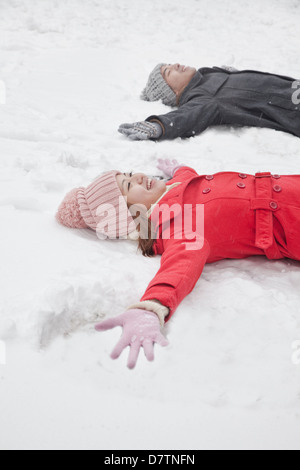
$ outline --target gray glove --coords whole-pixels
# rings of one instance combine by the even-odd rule
[[[142,121],[144,122],[139,122],[131,124],[122,124],[117,131],[126,136],[132,140],[142,140],[159,139],[163,132],[161,127],[159,123],[154,122],[150,122]]]

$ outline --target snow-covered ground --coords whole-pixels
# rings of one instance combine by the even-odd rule
[[[102,171],[112,169],[141,171],[157,175],[156,158],[173,157],[205,174],[226,170],[253,172],[300,173],[300,140],[290,135],[263,129],[212,129],[193,139],[168,142],[130,142],[116,132],[120,123],[140,120],[154,113],[168,111],[161,103],[144,103],[138,98],[152,68],[160,61],[187,63],[196,67],[228,64],[240,68],[252,68],[299,77],[300,5],[299,0],[213,0],[151,0],[0,0],[0,78],[6,87],[6,105],[0,105],[0,301],[0,363],[6,346],[6,365],[0,365],[0,448],[11,449],[81,448],[86,449],[188,449],[241,448],[300,449],[300,364],[292,360],[293,344],[300,339],[300,264],[291,261],[268,262],[264,259],[221,262],[208,266],[193,293],[184,301],[167,327],[169,348],[156,348],[156,361],[149,364],[141,354],[137,368],[130,372],[126,367],[126,354],[114,362],[108,356],[120,334],[120,329],[100,334],[93,331],[96,320],[121,313],[132,303],[138,300],[159,266],[160,259],[146,259],[137,253],[134,242],[102,242],[88,232],[68,230],[58,225],[54,218],[55,210],[68,189],[88,183]]]

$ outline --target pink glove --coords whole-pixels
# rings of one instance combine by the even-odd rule
[[[144,348],[145,355],[149,361],[154,361],[154,343],[156,342],[162,346],[167,346],[169,343],[161,333],[160,330],[160,322],[158,316],[154,313],[140,309],[132,309],[116,317],[105,320],[95,327],[97,331],[106,331],[117,326],[123,327],[123,333],[119,341],[111,354],[111,359],[117,359],[126,347],[130,345],[130,351],[127,366],[131,369],[135,368],[141,346]]]
[[[176,159],[175,161],[175,159],[171,161],[168,159],[158,159],[158,163],[157,168],[162,171],[163,171],[166,176],[172,178],[174,175],[177,169],[181,168],[184,165],[180,165]]]

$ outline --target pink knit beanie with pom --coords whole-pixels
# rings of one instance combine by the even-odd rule
[[[116,171],[111,171],[99,177],[90,185],[86,188],[77,188],[68,193],[58,209],[56,217],[59,223],[71,228],[90,228],[96,231],[99,238],[103,239],[107,238],[111,239],[122,238],[127,238],[128,234],[134,232],[136,228],[134,221],[128,209],[126,200],[121,192],[117,182],[116,177],[120,173]]]
[[[63,201],[59,207],[56,217],[59,223],[70,228],[86,228],[88,227],[81,215],[79,204],[77,198],[77,194],[80,188],[75,188],[66,195]]]

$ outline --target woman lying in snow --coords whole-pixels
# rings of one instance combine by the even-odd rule
[[[130,346],[128,368],[134,368],[141,346],[148,360],[154,360],[154,342],[164,346],[168,344],[160,330],[171,317],[182,300],[192,291],[200,276],[205,264],[224,259],[241,259],[251,256],[265,256],[271,260],[286,258],[300,260],[300,175],[284,176],[261,173],[255,175],[227,172],[200,176],[191,168],[160,160],[159,168],[171,179],[166,182],[152,179],[143,174],[123,174],[116,171],[105,173],[88,187],[76,189],[67,195],[58,210],[57,221],[71,228],[90,228],[97,231],[99,238],[138,238],[139,247],[145,256],[162,255],[160,269],[148,287],[140,302],[129,307],[125,313],[114,318],[107,319],[95,327],[99,332],[118,326],[123,326],[123,335],[112,353],[111,358],[118,358],[125,347]],[[135,218],[138,212],[141,217]]]

